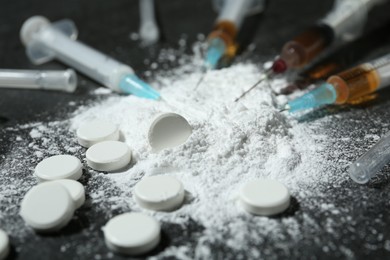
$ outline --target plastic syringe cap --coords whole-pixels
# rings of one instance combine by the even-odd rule
[[[65,73],[66,83],[64,86],[65,86],[63,90],[67,92],[71,93],[75,91],[77,86],[77,75],[73,69],[67,69]]]
[[[70,93],[74,92],[77,86],[77,76],[74,70],[70,69],[68,69],[64,71],[45,71],[41,73],[41,82],[43,89],[62,91]]]
[[[218,38],[214,38],[209,41],[209,45],[206,54],[206,67],[209,69],[216,69],[218,64],[218,63],[224,54],[225,52],[226,47],[225,43],[222,39]]]
[[[351,164],[351,165],[348,170],[348,172],[352,180],[360,184],[364,184],[368,182],[370,178],[368,172],[360,164],[355,162],[356,163]]]
[[[20,31],[20,38],[22,42],[25,46],[28,46],[29,44],[33,39],[33,35],[43,27],[49,25],[50,21],[46,18],[42,16],[33,16],[28,19],[24,22]]]
[[[312,109],[318,107],[329,104],[334,104],[337,98],[337,93],[335,89],[332,85],[328,83],[324,83],[319,87],[307,93],[302,96],[288,102],[289,107],[289,111],[293,113],[300,110]]]
[[[148,99],[159,100],[161,95],[148,84],[139,78],[134,74],[129,74],[125,76],[124,76],[120,82],[119,85],[120,89],[125,93]]]

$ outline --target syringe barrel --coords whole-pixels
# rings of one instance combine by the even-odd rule
[[[48,24],[41,27],[33,33],[31,41],[27,45],[27,54],[33,62],[38,63],[34,59],[35,52],[46,52],[50,55],[68,65],[76,69],[100,83],[114,90],[121,92],[119,85],[120,80],[127,74],[134,74],[134,71],[128,66],[119,62],[100,52],[82,43],[70,38],[54,26]],[[25,23],[29,23],[28,19]]]
[[[358,37],[361,33],[365,24],[368,12],[373,6],[384,1],[380,0],[336,0],[332,11],[328,13],[326,17],[320,20],[320,24],[325,24],[332,28],[333,30],[335,40],[352,40]]]
[[[390,161],[390,131],[385,136],[380,139],[375,145],[362,156],[351,165],[348,170],[350,177],[356,182],[362,184],[367,183],[372,177],[376,176],[381,169]]]
[[[248,10],[246,13],[246,15],[253,15],[259,13],[263,11],[265,7],[265,0],[252,0],[252,2],[248,9]],[[221,11],[224,7],[225,3],[230,0],[212,0],[213,7],[214,9],[217,13],[221,13]]]
[[[388,54],[379,58],[347,70],[330,77],[327,81],[330,84],[334,86],[337,92],[337,98],[336,103],[341,104],[352,101],[355,101],[366,95],[374,92],[381,88],[390,86],[390,54]]]
[[[369,63],[371,67],[375,70],[377,74],[379,79],[379,83],[378,88],[379,89],[390,86],[390,54],[388,54],[375,60]]]
[[[224,3],[223,7],[217,19],[217,25],[219,23],[218,22],[227,21],[232,22],[235,26],[237,31],[241,26],[243,21],[243,20],[250,10],[250,7],[254,4],[252,3],[259,0],[225,0]],[[264,2],[264,0],[261,0],[262,5]]]
[[[10,88],[33,89],[38,89],[55,90],[68,92],[72,92],[76,89],[77,83],[77,77],[74,71],[70,69],[62,71],[50,71],[28,70],[0,70],[0,87]]]

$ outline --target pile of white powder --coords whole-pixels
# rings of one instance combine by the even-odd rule
[[[94,246],[103,244],[99,229],[109,218],[122,212],[141,211],[154,216],[163,224],[163,231],[170,240],[162,250],[153,254],[152,258],[176,257],[181,259],[242,258],[254,258],[289,254],[291,247],[322,229],[330,236],[337,236],[336,228],[340,225],[333,221],[340,213],[331,202],[325,204],[326,198],[322,185],[335,185],[346,180],[347,176],[333,173],[329,169],[333,166],[326,160],[328,136],[320,132],[321,125],[326,119],[319,120],[313,123],[299,123],[285,112],[281,114],[278,109],[286,99],[275,96],[270,88],[285,82],[281,79],[272,81],[271,86],[263,83],[236,104],[233,100],[258,80],[261,70],[258,64],[240,63],[224,69],[208,72],[202,84],[195,90],[195,86],[201,75],[198,66],[184,65],[167,73],[162,72],[155,77],[152,83],[161,93],[163,100],[158,102],[130,96],[120,96],[108,93],[103,89],[97,89],[93,95],[103,95],[100,100],[79,108],[66,120],[34,123],[6,130],[19,133],[25,131],[26,136],[15,136],[11,153],[4,158],[1,172],[7,185],[0,196],[0,203],[15,205],[0,214],[0,218],[5,229],[21,242],[35,234],[27,228],[19,217],[8,218],[18,213],[18,206],[24,193],[37,183],[32,175],[35,165],[45,157],[62,153],[72,154],[85,161],[85,149],[78,145],[74,134],[76,129],[86,121],[98,118],[107,120],[119,125],[125,141],[133,151],[132,164],[126,170],[107,174],[94,171],[86,166],[86,172],[82,180],[87,192],[87,204],[82,211],[92,211],[101,217],[89,228],[84,228],[81,234],[96,238],[80,246],[71,242],[62,244],[61,251],[72,250],[79,254],[95,255],[96,259],[113,257],[113,253],[97,253]],[[254,178],[266,178],[279,180],[287,186],[293,197],[293,203],[286,213],[277,217],[263,217],[248,215],[237,203],[237,195],[240,188],[245,182]],[[142,177],[158,174],[173,175],[183,182],[186,192],[186,199],[182,208],[170,213],[144,210],[135,203],[132,192],[134,186]],[[155,117],[164,112],[173,112],[184,116],[193,128],[193,133],[184,145],[153,154],[147,140],[148,128]],[[333,249],[339,251],[343,257],[353,257],[352,250],[332,243],[323,245],[323,253]],[[320,225],[312,212],[326,212],[330,220]],[[199,64],[199,57],[194,57],[192,64]],[[313,245],[321,243],[313,239]],[[341,224],[348,219],[340,219]]]

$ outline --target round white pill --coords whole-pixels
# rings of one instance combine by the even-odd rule
[[[6,232],[0,229],[0,259],[6,259],[6,258],[8,255],[10,250],[9,239],[9,238]]]
[[[183,144],[188,139],[192,132],[192,128],[186,119],[180,115],[173,113],[167,113],[160,115],[154,120],[149,129],[148,136],[149,143],[153,150],[156,152],[160,151],[166,148],[171,148]]]
[[[66,225],[72,218],[75,208],[74,202],[68,190],[62,185],[56,182],[45,182],[34,187],[27,192],[22,201],[21,206],[20,214],[26,223],[28,225],[37,231],[44,232],[57,231]]]
[[[283,184],[279,182],[274,180],[257,179],[248,182],[243,186],[240,192],[240,200],[241,204],[246,211],[255,215],[261,215],[268,216],[277,214],[282,212],[287,209],[290,203],[290,195],[288,190]]]
[[[118,170],[124,167],[130,163],[131,159],[131,151],[127,144],[117,141],[105,141],[96,144],[92,146],[87,150],[86,155],[88,165],[92,168],[99,171],[113,171]]]
[[[160,224],[153,218],[142,213],[126,213],[117,216],[108,221],[108,222],[103,229],[106,245],[112,250],[116,252],[131,255],[139,255],[148,252],[157,246],[160,240]]]
[[[118,126],[110,122],[102,120],[94,120],[85,124],[78,128],[76,132],[79,144],[83,146],[88,148],[93,145],[100,142],[104,141],[108,141],[110,140],[115,141],[119,140],[120,136]]]
[[[79,208],[84,204],[85,200],[85,190],[83,185],[79,182],[74,180],[66,179],[63,179],[59,180],[54,181],[58,183],[59,183],[65,187],[67,189],[73,200],[76,208]]]
[[[34,174],[40,182],[61,179],[70,179],[77,180],[81,177],[82,173],[82,165],[79,159],[73,156],[69,155],[56,155],[43,160],[36,166]]]
[[[171,211],[180,207],[183,202],[185,193],[183,187],[182,183],[174,177],[166,175],[155,175],[157,176],[146,177],[136,184],[134,191],[135,199],[136,201],[141,207],[153,210],[160,211]]]

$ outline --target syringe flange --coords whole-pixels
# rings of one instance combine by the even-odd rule
[[[78,36],[78,31],[73,21],[66,19],[56,22],[52,23],[46,18],[42,16],[33,16],[26,21],[23,25],[20,32],[20,37],[22,42],[26,47],[26,52],[30,60],[35,64],[42,64],[48,62],[54,58],[54,54],[40,43],[37,42],[35,35],[42,29],[48,26],[52,27],[59,31],[72,40],[76,40]]]

